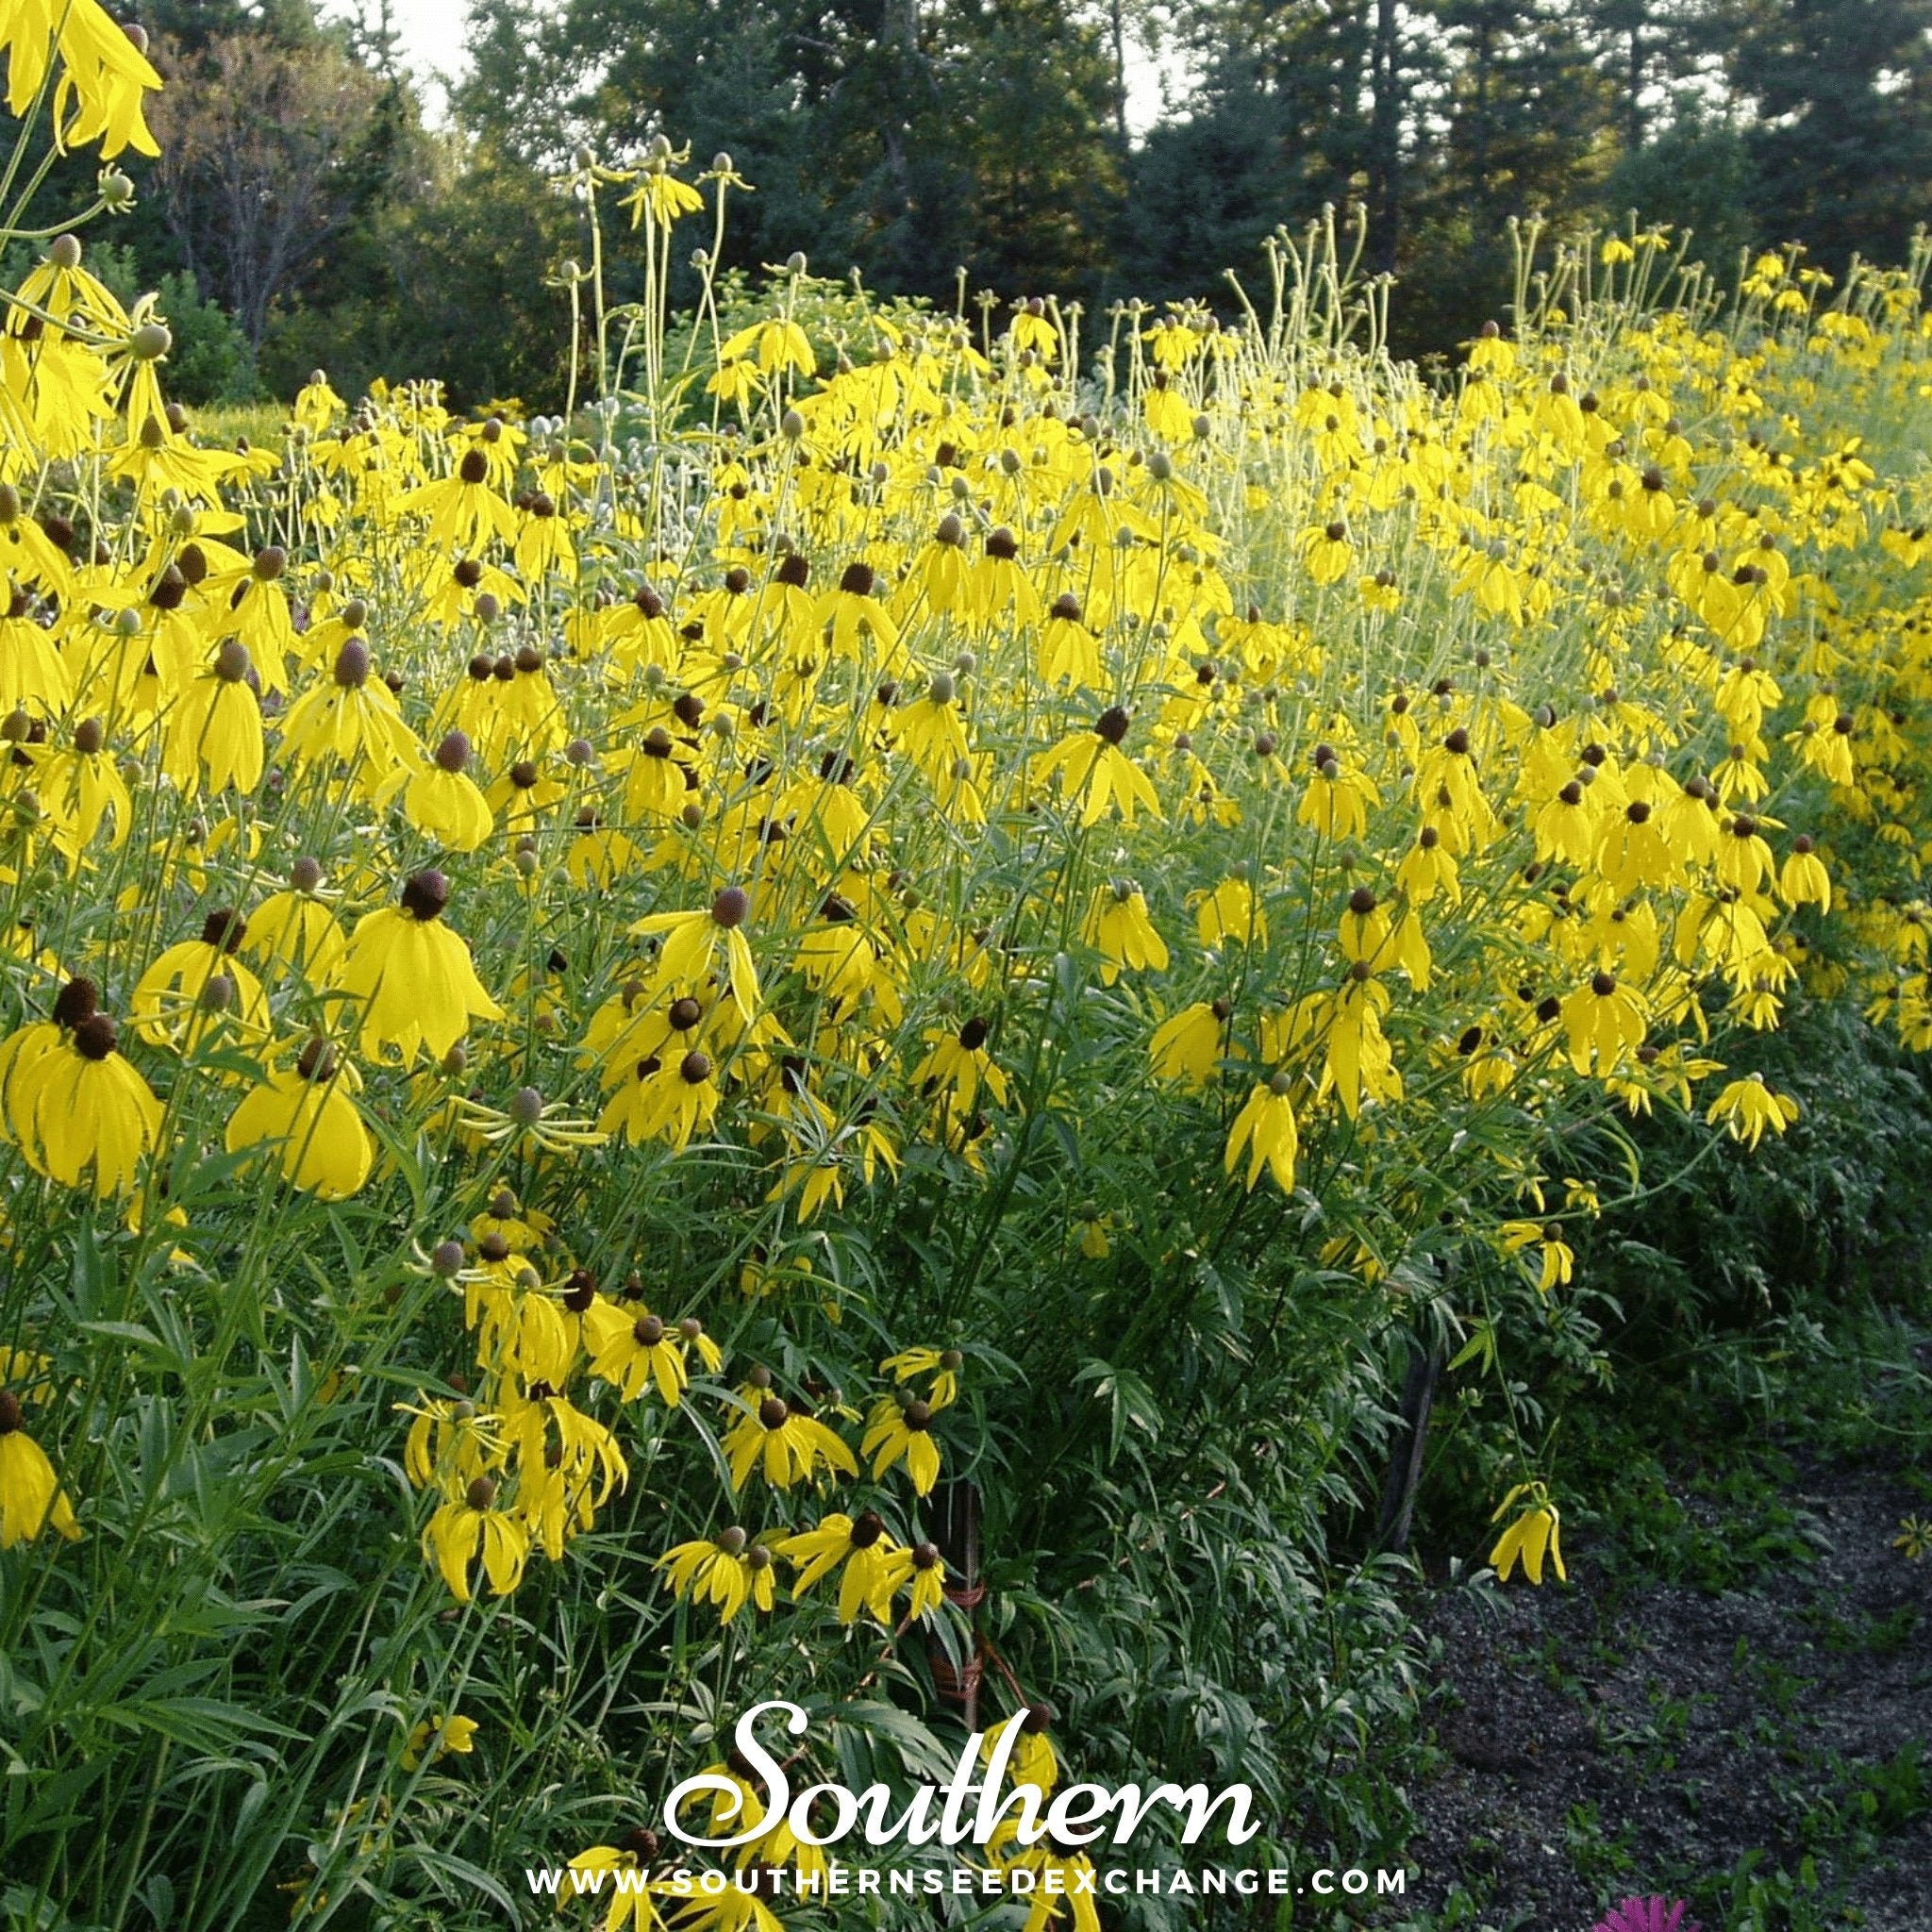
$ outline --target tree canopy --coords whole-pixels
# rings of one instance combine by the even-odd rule
[[[125,224],[131,274],[192,290],[207,314],[192,327],[236,337],[202,361],[225,385],[285,390],[319,360],[348,381],[432,371],[460,397],[557,393],[569,337],[557,267],[587,247],[582,212],[556,185],[584,150],[622,166],[661,135],[705,165],[725,156],[754,191],[736,196],[720,266],[753,271],[803,251],[822,273],[856,270],[879,291],[952,302],[959,286],[1013,296],[1233,300],[1223,274],[1258,277],[1266,238],[1334,208],[1367,216],[1366,268],[1396,274],[1395,341],[1410,354],[1448,350],[1508,299],[1511,223],[1537,214],[1570,231],[1641,218],[1694,230],[1693,253],[1725,275],[1743,248],[1802,243],[1811,263],[1838,275],[1855,254],[1897,259],[1932,208],[1932,0],[470,0],[449,126],[430,128],[384,24],[341,23],[305,0],[141,0],[137,13],[171,82],[156,116],[163,158],[134,171],[163,219]],[[46,196],[73,190],[76,164],[53,158]]]

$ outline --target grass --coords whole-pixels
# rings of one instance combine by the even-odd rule
[[[214,404],[192,408],[188,411],[193,430],[210,444],[231,449],[243,440],[251,446],[280,451],[285,445],[288,425],[287,410],[276,403]]]

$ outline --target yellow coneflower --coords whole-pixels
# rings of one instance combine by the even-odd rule
[[[433,870],[412,875],[404,885],[398,907],[371,912],[358,924],[334,977],[336,986],[360,1003],[358,1022],[362,1052],[373,1058],[392,1046],[408,1066],[426,1049],[431,1055],[446,1055],[475,1021],[500,1019],[503,1012],[477,978],[468,949],[459,936],[441,922],[451,893],[444,874]]]
[[[857,1476],[858,1465],[849,1447],[839,1436],[798,1405],[772,1393],[769,1376],[754,1380],[740,1393],[741,1412],[722,1439],[734,1488],[741,1489],[756,1470],[774,1488],[788,1489],[827,1471]]]
[[[291,1067],[272,1069],[229,1116],[224,1141],[231,1154],[260,1145],[272,1148],[289,1184],[327,1200],[344,1200],[362,1189],[373,1168],[374,1149],[352,1096],[359,1077],[327,1042],[312,1039],[302,1047]]]
[[[95,1012],[78,1022],[64,1038],[15,1070],[8,1085],[8,1115],[25,1153],[37,1169],[67,1186],[78,1188],[87,1175],[98,1196],[125,1191],[134,1183],[141,1158],[155,1150],[161,1126],[162,1108],[138,1072],[120,1054],[117,1025],[108,1014]]]
[[[10,1389],[0,1388],[0,1550],[36,1539],[45,1527],[71,1541],[81,1537],[81,1530],[72,1506],[44,1450],[25,1432],[24,1407],[18,1395]]]
[[[796,1567],[795,1590],[800,1596],[835,1571],[840,1574],[839,1621],[850,1624],[863,1612],[886,1627],[892,1622],[891,1600],[912,1573],[913,1553],[893,1541],[878,1514],[867,1509],[855,1518],[841,1511],[828,1514],[810,1531],[795,1533],[774,1542],[774,1550]]]

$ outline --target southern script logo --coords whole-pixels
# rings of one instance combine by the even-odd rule
[[[717,1850],[747,1844],[783,1823],[801,1842],[816,1846],[834,1845],[857,1832],[874,1848],[892,1842],[989,1845],[1011,1812],[1015,1837],[1027,1847],[1048,1837],[1058,1846],[1080,1847],[1105,1840],[1124,1846],[1156,1807],[1169,1805],[1185,1818],[1182,1843],[1195,1845],[1217,1810],[1226,1805],[1225,1836],[1230,1844],[1245,1844],[1261,1829],[1251,1818],[1252,1788],[1238,1783],[1211,1797],[1205,1784],[1108,1787],[1091,1783],[1070,1785],[1046,1803],[1039,1786],[1022,1783],[1001,1795],[1024,1712],[1000,1724],[981,1766],[988,1733],[974,1732],[963,1746],[952,1777],[944,1786],[922,1785],[911,1793],[900,1817],[891,1818],[892,1793],[877,1783],[860,1792],[831,1783],[816,1783],[792,1794],[785,1769],[759,1741],[755,1725],[767,1712],[782,1713],[789,1733],[803,1738],[810,1724],[806,1711],[789,1701],[771,1700],[743,1712],[734,1729],[736,1755],[763,1790],[755,1821],[732,1837],[695,1836],[680,1823],[680,1811],[692,1798],[714,1798],[713,1829],[747,1811],[741,1784],[715,1773],[700,1774],[680,1783],[667,1797],[664,1818],[668,1831],[687,1845]]]

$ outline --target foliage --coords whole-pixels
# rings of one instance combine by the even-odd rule
[[[1896,256],[1925,219],[1927,188],[1932,186],[1932,99],[1924,56],[1932,12],[1925,1],[1799,0],[1797,5],[1745,7],[1737,52],[1738,71],[1758,114],[1749,140],[1756,174],[1751,201],[1765,238],[1815,240],[1828,266],[1838,269],[1856,252],[1872,258]]]
[[[473,0],[449,128],[432,137],[384,28],[320,23],[308,0],[259,8],[150,0],[142,18],[189,74],[235,67],[225,86],[180,93],[184,125],[158,170],[131,153],[120,161],[172,219],[123,224],[146,286],[178,271],[244,321],[266,385],[284,392],[319,365],[354,388],[435,365],[460,404],[511,393],[554,409],[567,399],[557,275],[590,245],[583,211],[558,199],[580,149],[626,166],[667,132],[758,183],[720,237],[721,267],[753,273],[802,251],[821,272],[945,305],[987,288],[1005,300],[1053,288],[1066,301],[1204,299],[1229,322],[1241,308],[1223,272],[1254,285],[1270,241],[1336,209],[1342,228],[1364,216],[1363,266],[1399,275],[1389,337],[1401,355],[1444,357],[1512,298],[1512,224],[1535,218],[1564,240],[1628,215],[1694,232],[1693,254],[1728,281],[1741,250],[1798,242],[1834,275],[1857,253],[1895,260],[1932,210],[1932,107],[1921,75],[1924,0],[1757,5],[1749,0],[1478,0],[1347,8],[1215,0],[1074,6],[1071,0],[895,0],[827,12],[783,0],[721,8],[706,0]],[[34,213],[44,222],[85,198],[92,179],[78,156],[36,157]],[[695,303],[702,275],[682,257],[667,266],[677,304]],[[272,86],[287,98],[275,122],[234,105]],[[491,304],[505,325],[486,333],[460,325],[473,304]],[[607,283],[613,301],[641,292],[622,258]],[[1158,58],[1168,97],[1150,120],[1147,62]],[[291,215],[320,192],[325,242]]]
[[[318,365],[350,393],[380,378],[434,366],[453,395],[479,403],[499,397],[560,398],[569,348],[569,307],[554,275],[577,243],[577,225],[566,204],[542,181],[475,148],[458,146],[434,157],[430,190],[403,207],[391,208],[336,256],[337,290],[327,304],[292,304],[273,317],[262,353],[263,376],[281,394],[292,392]]]
[[[621,162],[673,128],[700,159],[723,151],[759,187],[736,212],[720,266],[751,268],[804,250],[835,275],[857,263],[885,292],[948,297],[961,265],[977,282],[1013,292],[1076,283],[1094,270],[1117,181],[1103,129],[1109,111],[1108,67],[1095,35],[1057,0],[1002,0],[967,13],[903,1],[841,12],[775,0],[725,8],[695,0],[641,9],[624,0],[585,0],[540,22],[508,0],[489,0],[475,8],[475,72],[458,100],[470,124],[502,150],[558,172],[579,142]]]
[[[257,395],[257,384],[248,342],[225,309],[202,297],[192,276],[174,270],[151,286],[174,336],[169,360],[170,389],[179,401],[192,405],[243,403]],[[142,276],[133,249],[124,242],[101,247],[92,255],[92,270],[123,304],[131,307],[150,287]],[[29,270],[33,253],[18,242],[0,255],[0,287],[15,287]]]
[[[383,91],[377,77],[325,41],[292,48],[246,33],[212,39],[194,54],[163,46],[157,55],[169,80],[156,116],[163,151],[158,171],[162,211],[188,272],[222,299],[254,347],[260,348],[276,300],[305,287],[329,261],[341,233],[364,208],[381,180]]]
[[[1748,142],[1736,129],[1700,118],[1693,112],[1675,120],[1641,147],[1624,153],[1605,181],[1603,200],[1615,212],[1641,208],[1646,219],[1668,224],[1690,238],[1691,255],[1722,277],[1730,278],[1738,259],[1749,249],[1755,231],[1748,204],[1756,187]]]

